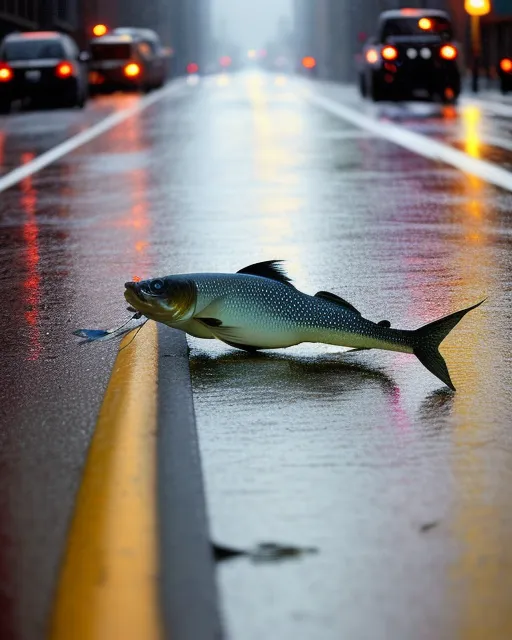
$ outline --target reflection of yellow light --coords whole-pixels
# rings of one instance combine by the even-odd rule
[[[471,156],[476,158],[480,157],[480,146],[481,142],[480,135],[480,130],[481,112],[477,106],[468,106],[463,110],[464,136],[466,153]]]
[[[287,78],[284,76],[277,76],[275,80],[275,84],[278,86],[282,86],[286,85],[287,81]]]
[[[432,22],[430,19],[426,18],[421,18],[418,23],[419,28],[423,30],[430,30],[432,27]]]
[[[217,78],[217,85],[223,87],[228,86],[230,82],[229,75],[228,77],[225,73]]]
[[[257,54],[257,50],[255,49],[250,49],[247,54],[248,58],[252,59],[256,58]]]

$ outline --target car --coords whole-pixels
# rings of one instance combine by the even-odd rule
[[[440,10],[424,9],[402,9],[386,11],[380,14],[377,37],[369,39],[364,47],[359,70],[359,82],[361,95],[371,97],[374,101],[389,100],[425,99],[450,104],[456,103],[461,89],[461,76],[458,64],[458,47],[454,40],[452,24],[448,13]]]
[[[90,56],[89,67],[89,89],[91,93],[105,93],[120,90],[137,90],[146,92],[156,88],[160,88],[166,81],[168,70],[168,56],[162,48],[158,40],[148,38],[148,34],[141,34],[140,32],[155,33],[148,30],[126,28],[92,39],[89,45]]]
[[[497,73],[500,83],[500,90],[503,95],[507,94],[508,92],[512,90],[512,57],[505,57],[500,60],[497,66]]]
[[[87,98],[87,55],[80,51],[73,39],[65,34],[52,31],[40,31],[38,32],[20,32],[10,34],[4,38],[0,46],[0,112],[8,114],[14,101],[28,99],[35,103],[45,103],[65,107],[83,107]]]

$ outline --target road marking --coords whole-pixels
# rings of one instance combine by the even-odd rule
[[[83,145],[118,125],[127,119],[139,113],[167,96],[181,92],[185,86],[182,82],[178,84],[172,83],[171,84],[142,98],[129,108],[112,114],[89,128],[77,134],[25,164],[0,177],[0,193],[11,187]]]
[[[358,127],[371,132],[380,137],[388,140],[421,156],[450,165],[466,173],[477,177],[489,183],[512,192],[512,173],[490,162],[472,157],[445,144],[409,130],[395,124],[374,119],[332,99],[309,92],[302,92],[303,97],[309,102],[322,108],[326,111]]]
[[[158,354],[156,323],[148,323],[133,342],[125,349],[119,351],[106,392],[89,452],[69,537],[56,598],[50,636],[51,640],[100,640],[104,639],[141,640],[157,640],[163,637],[158,598],[158,563],[156,475],[156,453]],[[120,345],[125,346],[134,337],[130,333]]]

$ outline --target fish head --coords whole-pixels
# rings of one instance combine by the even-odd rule
[[[129,304],[148,318],[170,325],[188,320],[193,316],[195,310],[197,298],[197,289],[195,283],[191,280],[169,276],[136,282],[126,282],[124,295]]]

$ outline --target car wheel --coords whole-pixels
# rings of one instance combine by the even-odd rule
[[[363,73],[359,73],[359,85],[360,93],[363,98],[367,98],[367,90],[365,77]]]
[[[11,102],[8,100],[1,100],[0,103],[0,114],[5,115],[9,114],[11,109]]]
[[[382,101],[384,98],[383,92],[379,82],[377,78],[373,76],[371,85],[370,90],[371,99],[375,102]]]

